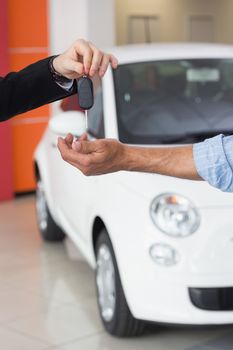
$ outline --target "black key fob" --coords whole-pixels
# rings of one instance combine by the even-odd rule
[[[86,110],[90,109],[93,105],[94,103],[93,88],[93,84],[91,79],[86,76],[83,76],[83,77],[77,80],[77,88],[79,105],[81,109]]]

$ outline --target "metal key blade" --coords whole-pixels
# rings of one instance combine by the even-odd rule
[[[85,117],[86,129],[86,133],[88,130],[88,121],[87,114],[87,110],[85,110]]]

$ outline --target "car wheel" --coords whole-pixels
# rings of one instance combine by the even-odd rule
[[[44,190],[43,182],[42,182],[39,178],[37,182],[36,197],[36,210],[38,222],[39,227],[42,238],[46,241],[54,242],[61,241],[64,239],[65,235],[63,231],[61,229],[54,221],[50,213],[47,203]]]
[[[127,304],[121,282],[116,260],[111,242],[105,228],[100,234],[97,240],[95,248],[96,254],[96,260],[97,264],[96,269],[96,282],[98,302],[100,315],[105,328],[110,334],[120,337],[127,337],[139,335],[143,333],[145,326],[145,322],[135,319],[131,313]]]

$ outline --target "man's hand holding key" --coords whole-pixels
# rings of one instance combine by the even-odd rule
[[[85,110],[86,124],[86,131],[88,126],[87,115],[87,111],[92,107],[94,102],[93,91],[93,87],[91,79],[96,73],[101,77],[103,77],[107,69],[109,64],[111,64],[112,68],[116,70],[118,63],[117,59],[113,55],[105,53],[96,48],[93,44],[89,43],[84,40],[78,40],[71,48],[61,55],[57,56],[53,61],[54,69],[64,76],[69,79],[77,79],[77,89],[79,100],[79,104],[81,109]],[[74,141],[72,135],[68,135],[66,139],[70,140]],[[60,137],[60,141],[58,141],[58,146],[62,139]],[[86,133],[84,137],[86,139]]]
[[[97,73],[100,77],[103,77],[107,69],[109,64],[111,64],[112,68],[117,68],[118,60],[112,55],[101,51],[92,44],[82,39],[79,39],[66,51],[62,54],[58,56],[53,60],[53,64],[55,71],[59,72],[63,76],[69,79],[76,79],[80,78],[84,75],[88,75],[91,79]]]

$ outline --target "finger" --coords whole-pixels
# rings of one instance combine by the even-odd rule
[[[57,141],[57,146],[60,152],[63,159],[64,159],[64,156],[69,149],[69,148],[65,140],[66,139],[64,139],[61,137],[59,137]]]
[[[69,149],[67,141],[61,137],[58,137],[57,144],[58,147],[60,151],[63,150],[61,151],[65,151]]]
[[[65,136],[65,141],[67,144],[68,145],[71,147],[72,143],[74,139],[73,135],[69,133],[70,134],[67,134],[66,138]]]
[[[83,57],[84,71],[87,76],[89,73],[92,61],[92,52],[91,50],[87,50],[84,55]]]
[[[116,69],[118,65],[118,61],[116,57],[114,55],[110,55],[110,59],[111,65],[113,69]]]
[[[82,154],[89,154],[95,152],[96,152],[97,148],[97,142],[99,141],[78,141],[73,144],[73,149],[77,152],[81,153]]]
[[[81,141],[87,141],[88,139],[88,137],[86,133],[84,133],[84,134],[80,136],[80,137],[75,140],[73,140],[72,145],[73,146],[71,146],[73,150],[78,151],[79,147],[79,144],[76,149],[76,143],[80,142]]]
[[[85,74],[89,74],[90,69],[92,61],[93,53],[92,49],[91,48],[88,44],[88,43],[85,42],[83,49],[83,58],[84,72]]]
[[[78,141],[87,141],[88,140],[88,136],[87,133],[85,133],[79,137]]]
[[[79,161],[79,154],[70,148],[69,147],[67,144],[66,140],[60,137],[59,136],[57,145],[63,159],[68,162],[73,164],[73,165],[77,163],[77,164],[81,163]]]
[[[89,75],[92,77],[94,76],[97,71],[98,71],[101,64],[102,58],[103,58],[103,54],[100,50],[96,48],[91,44],[90,45],[93,51],[92,63],[91,64]]]
[[[102,77],[103,77],[108,67],[109,63],[111,63],[112,68],[115,69],[116,69],[118,65],[118,61],[115,56],[111,55],[105,54],[103,57],[100,68],[99,69],[99,76]]]
[[[80,40],[75,43],[75,49],[77,56],[78,57],[82,56],[83,57],[82,59],[84,67],[84,72],[85,74],[89,74],[89,72],[91,65],[93,53],[91,48],[89,44],[85,41],[84,40]]]
[[[75,140],[77,141],[74,141],[72,145],[72,149],[77,152],[81,151],[80,150],[80,146],[81,148],[79,140]]]
[[[85,174],[87,174],[90,170],[95,160],[92,154],[86,154],[78,153],[73,150],[69,149],[65,142],[61,137],[58,141],[58,148],[64,161],[65,161],[80,170]]]
[[[110,58],[110,55],[106,54],[102,57],[102,59],[101,64],[99,70],[99,76],[102,77],[103,77],[108,67]]]

